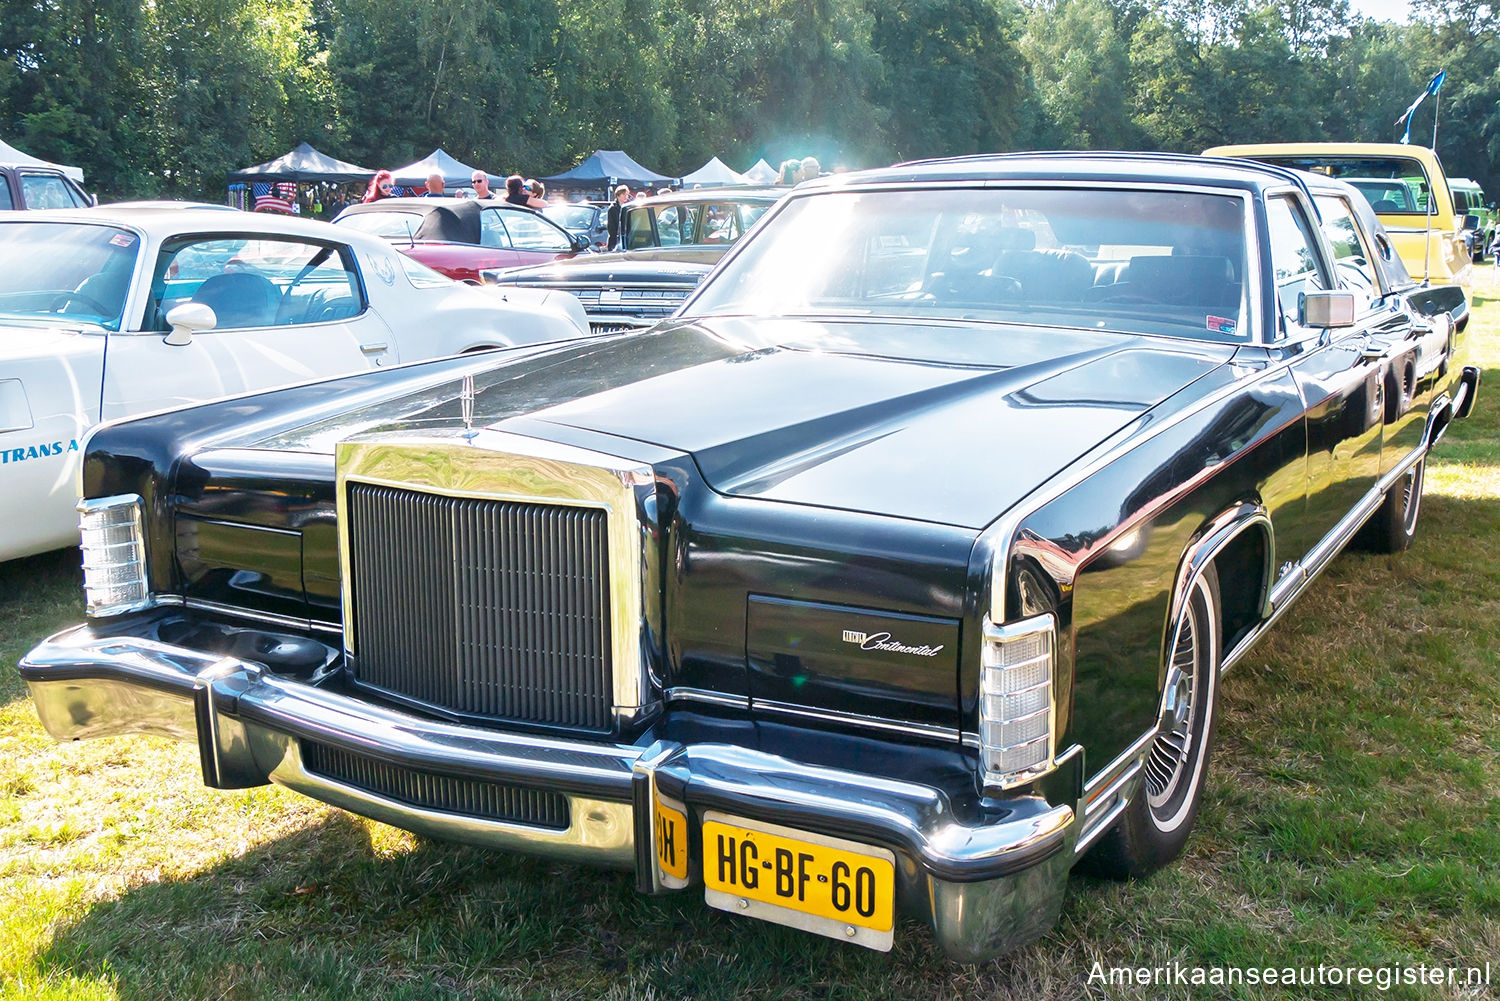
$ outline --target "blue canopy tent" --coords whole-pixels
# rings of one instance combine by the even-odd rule
[[[443,177],[446,190],[470,186],[474,168],[463,164],[440,148],[434,150],[422,159],[398,168],[393,168],[392,172],[396,186],[420,189],[425,187],[429,174],[436,172]],[[504,189],[504,178],[487,172],[492,188]]]
[[[567,188],[604,189],[612,182],[626,184],[635,189],[642,186],[670,183],[674,178],[647,169],[620,150],[597,150],[572,169],[559,174],[540,178],[549,187]]]
[[[697,170],[682,177],[681,181],[683,188],[741,185],[748,183],[745,176],[731,169],[715,156]]]

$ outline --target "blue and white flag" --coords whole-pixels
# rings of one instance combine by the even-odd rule
[[[1428,95],[1436,95],[1445,81],[1446,77],[1446,70],[1440,70],[1402,115],[1394,124],[1398,126],[1405,125],[1405,131],[1400,143],[1409,144],[1410,133],[1412,116]]]

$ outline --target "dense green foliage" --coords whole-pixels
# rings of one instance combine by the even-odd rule
[[[916,0],[894,5],[864,0],[514,0],[498,5],[425,0],[0,0],[0,137],[31,153],[84,166],[93,188],[107,195],[216,197],[225,172],[279,155],[304,140],[335,156],[373,167],[403,164],[437,147],[494,172],[542,175],[566,169],[594,148],[620,148],[662,173],[686,173],[717,153],[733,166],[813,152],[827,166],[865,166],[922,156],[1024,148],[1136,148],[1190,151],[1234,141],[1400,138],[1394,121],[1437,69],[1446,69],[1437,146],[1450,172],[1500,190],[1500,16],[1481,0],[1416,0],[1411,24],[1374,23],[1350,11],[1345,0]],[[1434,101],[1417,113],[1413,141],[1431,143]]]

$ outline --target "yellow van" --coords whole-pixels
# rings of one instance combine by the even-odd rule
[[[1394,143],[1304,143],[1271,143],[1217,146],[1205,151],[1206,156],[1242,157],[1320,173],[1352,183],[1366,197],[1390,236],[1396,250],[1412,277],[1438,284],[1469,285],[1471,270],[1470,256],[1461,235],[1462,218],[1455,213],[1454,201],[1442,165],[1434,151],[1424,147]]]

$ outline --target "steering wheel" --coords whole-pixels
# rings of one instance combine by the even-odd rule
[[[1006,274],[947,275],[941,271],[932,275],[921,301],[952,301],[977,304],[991,302],[995,303],[1014,302],[1021,298],[1024,284],[1018,279]]]
[[[91,296],[77,291],[67,291],[58,293],[51,301],[48,308],[57,313],[68,312],[65,307],[74,302],[80,302],[90,311],[96,315],[103,316],[110,316],[114,311]]]

